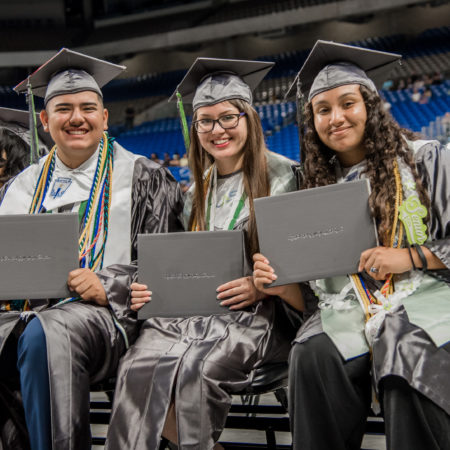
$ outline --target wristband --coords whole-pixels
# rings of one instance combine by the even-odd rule
[[[416,268],[412,253],[411,248],[411,247],[408,242],[407,247],[409,254],[412,265],[412,269],[415,271],[417,270],[417,266]]]
[[[420,269],[424,272],[426,272],[428,268],[427,265],[427,261],[422,249],[421,250],[421,246],[419,244],[415,243],[413,246],[417,252],[418,255],[422,263],[422,268]]]

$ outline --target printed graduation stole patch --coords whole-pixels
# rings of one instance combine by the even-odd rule
[[[53,199],[59,198],[62,197],[67,190],[70,186],[72,182],[72,178],[61,177],[59,177],[54,181],[50,195]]]

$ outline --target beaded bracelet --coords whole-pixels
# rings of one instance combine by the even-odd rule
[[[412,265],[412,269],[415,271],[417,270],[417,266],[416,268],[412,253],[411,248],[411,247],[408,242],[407,247],[409,254]]]
[[[424,272],[428,271],[427,260],[420,245],[416,243],[412,245],[413,246],[417,252],[418,255],[422,263],[422,268],[420,269]]]

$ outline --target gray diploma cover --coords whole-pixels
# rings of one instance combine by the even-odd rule
[[[59,298],[64,298],[70,295],[67,285],[67,280],[69,272],[79,267],[78,254],[78,216],[74,213],[62,214],[12,215],[0,215],[0,300]]]
[[[371,216],[368,201],[370,190],[368,179],[359,181],[336,184],[263,198],[255,199],[254,204],[261,253],[268,258],[278,277],[270,286],[313,280],[357,272],[361,251],[377,246],[377,235],[374,221]]]
[[[145,319],[151,317],[186,317],[198,315],[205,316],[230,313],[229,308],[220,306],[216,290],[218,286],[243,276],[244,259],[243,242],[243,232],[239,230],[232,231],[216,231],[194,232],[168,233],[138,235],[138,274],[139,282],[146,284],[152,292],[152,300],[139,310],[139,319]]]

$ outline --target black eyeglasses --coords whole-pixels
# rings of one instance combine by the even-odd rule
[[[224,129],[229,129],[237,127],[239,123],[240,118],[245,115],[245,112],[234,114],[227,114],[217,119],[201,119],[193,122],[195,128],[198,133],[204,133],[211,132],[214,128],[216,122]]]

